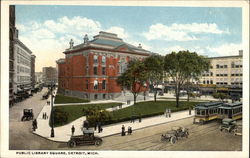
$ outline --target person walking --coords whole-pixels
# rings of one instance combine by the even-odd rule
[[[45,121],[47,119],[47,115],[45,111],[44,117]]]
[[[101,131],[101,125],[99,121],[97,127],[98,125],[98,133],[102,132]]]
[[[73,124],[71,130],[72,135],[73,137],[75,130],[75,128]]]
[[[142,118],[141,114],[139,114],[139,124],[141,122]]]
[[[122,129],[121,136],[125,136],[125,127],[126,126],[122,125]]]
[[[171,117],[171,109],[169,109],[169,117]]]
[[[44,112],[42,118],[44,119],[45,118],[45,114]]]
[[[168,109],[166,109],[165,113],[166,119],[168,116]]]

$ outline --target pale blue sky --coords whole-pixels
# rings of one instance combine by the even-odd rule
[[[28,46],[34,53],[37,57],[37,71],[41,71],[41,66],[55,66],[55,62],[58,58],[63,57],[62,51],[70,46],[68,43],[71,37],[74,39],[75,44],[80,44],[83,40],[84,34],[88,34],[90,39],[100,31],[107,31],[115,33],[125,41],[132,44],[137,45],[141,43],[143,48],[164,55],[172,51],[187,49],[191,51],[195,51],[200,54],[208,56],[237,55],[242,43],[242,8],[216,7],[148,7],[125,6],[121,7],[103,6],[52,6],[16,5],[16,24],[19,31],[20,40]]]

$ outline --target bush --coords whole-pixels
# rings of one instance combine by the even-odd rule
[[[66,112],[59,109],[55,109],[53,115],[54,113],[54,124],[58,125],[62,125],[68,122],[68,118],[69,114]]]

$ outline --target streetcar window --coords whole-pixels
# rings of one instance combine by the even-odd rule
[[[201,112],[201,115],[205,115],[205,111],[203,109]]]

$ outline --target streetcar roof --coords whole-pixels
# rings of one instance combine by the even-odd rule
[[[205,102],[207,103],[203,103],[197,104],[195,108],[201,109],[205,109],[217,107],[221,105],[223,103],[221,102]]]
[[[242,103],[238,102],[236,103],[226,103],[222,104],[219,108],[224,109],[234,109],[242,107]]]

